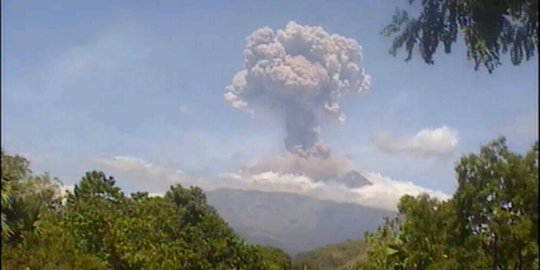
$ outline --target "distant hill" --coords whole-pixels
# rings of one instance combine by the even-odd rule
[[[305,265],[309,269],[326,270],[343,269],[365,258],[366,254],[366,246],[362,240],[348,240],[338,244],[324,246],[311,251],[298,254],[293,261],[293,269],[296,270],[304,269]]]
[[[383,222],[383,217],[397,215],[391,211],[347,203],[338,203],[290,193],[252,191],[229,189],[219,189],[207,192],[208,202],[216,208],[219,213],[230,225],[236,231],[249,242],[256,244],[279,247],[291,255],[301,252],[305,252],[325,245],[343,242],[349,239],[358,239],[363,237],[365,231],[375,231]]]

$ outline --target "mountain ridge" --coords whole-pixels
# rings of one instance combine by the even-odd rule
[[[394,216],[398,213],[392,211],[350,203],[342,203],[310,197],[293,193],[233,189],[229,188],[223,188],[206,192],[209,204],[215,207],[222,218],[227,221],[234,230],[247,241],[254,244],[274,246],[282,249],[291,255],[312,250],[326,245],[339,243],[351,239],[361,239],[366,231],[374,231],[384,222],[383,217]]]

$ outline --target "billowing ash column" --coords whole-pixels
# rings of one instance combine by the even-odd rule
[[[330,35],[320,27],[302,26],[290,21],[284,30],[275,31],[269,28],[258,29],[248,37],[244,55],[245,59],[244,68],[234,76],[231,85],[226,88],[225,99],[235,108],[247,110],[256,106],[269,106],[284,117],[286,136],[284,140],[287,150],[304,158],[314,157],[327,158],[330,154],[330,149],[320,137],[318,113],[326,113],[343,122],[345,118],[340,109],[339,100],[349,94],[368,90],[371,78],[365,73],[362,63],[361,48],[355,40],[346,38],[336,34]]]

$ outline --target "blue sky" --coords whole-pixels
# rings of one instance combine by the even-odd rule
[[[223,93],[235,73],[242,68],[245,38],[257,29],[266,26],[276,29],[283,28],[291,20],[300,24],[322,26],[326,31],[355,39],[363,47],[364,67],[372,79],[372,87],[367,94],[347,98],[341,104],[348,118],[346,124],[324,123],[322,133],[336,156],[350,156],[359,169],[377,172],[390,177],[451,194],[455,188],[453,167],[461,154],[479,151],[479,146],[504,134],[513,150],[524,152],[538,137],[538,63],[537,58],[520,66],[512,66],[505,55],[503,66],[490,75],[485,70],[474,72],[462,44],[458,44],[451,55],[437,54],[434,66],[427,66],[417,57],[405,64],[403,53],[395,58],[387,54],[391,41],[378,33],[390,19],[396,6],[388,1],[186,1],[17,1],[4,0],[2,6],[2,148],[11,153],[19,153],[29,157],[36,172],[48,171],[68,184],[74,184],[84,172],[93,169],[93,160],[120,155],[134,157],[199,176],[209,176],[237,170],[241,165],[254,160],[268,158],[283,153],[283,127],[273,116],[260,113],[256,118],[234,110],[224,100]],[[405,141],[422,130],[440,128],[444,126],[456,131],[458,141],[453,153],[442,156],[423,156],[401,151],[382,151],[372,139],[383,133]]]

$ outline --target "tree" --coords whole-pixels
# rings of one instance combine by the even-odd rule
[[[41,233],[42,217],[50,211],[58,208],[61,199],[59,185],[56,178],[52,178],[46,173],[40,176],[30,176],[25,180],[13,184],[9,207],[6,212],[7,221],[12,232],[8,240],[16,242],[20,240],[24,232]]]
[[[156,269],[233,269],[258,270],[267,269],[261,258],[261,252],[257,247],[245,244],[207,202],[205,194],[200,188],[192,187],[187,189],[179,185],[172,186],[164,197],[150,197],[147,192],[136,192],[127,197],[117,185],[115,179],[98,171],[87,172],[65,200],[60,191],[60,181],[46,174],[38,176],[31,175],[28,161],[21,157],[2,154],[2,189],[9,194],[2,194],[2,267],[9,269],[117,269],[121,270]]]
[[[206,203],[206,196],[200,188],[196,187],[191,187],[187,189],[178,184],[171,187],[169,191],[165,194],[164,198],[173,203],[182,214],[180,221],[180,225],[185,229],[184,239],[197,253],[188,257],[192,258],[185,263],[184,268],[195,269],[264,269],[259,251],[256,247],[245,244],[219,215],[215,209]]]
[[[356,269],[441,269],[486,269],[486,261],[483,253],[479,252],[474,242],[468,241],[462,243],[457,239],[456,226],[456,210],[452,200],[441,202],[424,194],[416,197],[405,196],[401,199],[398,207],[400,215],[396,219],[387,220],[375,234],[367,233],[365,238],[368,245],[368,260],[358,263]]]
[[[78,185],[75,186],[74,191],[74,197],[70,198],[76,198],[87,199],[96,196],[100,196],[108,200],[118,200],[124,197],[123,193],[121,192],[120,188],[116,187],[114,178],[110,176],[108,179],[103,172],[94,171],[90,172],[87,172]]]
[[[6,154],[2,147],[1,152],[1,184],[2,188],[1,203],[1,214],[2,240],[8,240],[13,234],[14,230],[8,216],[12,212],[14,196],[14,190],[18,184],[24,180],[31,172],[29,169],[29,161],[20,156],[13,156]]]
[[[327,245],[307,252],[303,252],[295,255],[293,262],[292,269],[296,270],[311,269],[329,270],[334,269],[347,269],[351,266],[362,260],[367,256],[366,251],[366,243],[362,240],[352,240],[348,240],[340,243]]]
[[[89,172],[82,178],[80,183],[75,186],[74,193],[68,196],[64,221],[65,227],[77,241],[77,246],[86,253],[99,258],[113,269],[264,269],[257,249],[244,243],[206,202],[206,196],[200,188],[185,189],[180,185],[172,186],[164,197],[150,197],[144,192],[137,192],[128,197],[124,196],[120,188],[116,187],[114,179],[101,172]]]
[[[118,269],[128,269],[127,263],[124,261],[116,248],[116,237],[115,224],[126,218],[123,214],[126,203],[126,199],[120,189],[115,186],[115,180],[111,177],[107,177],[103,172],[94,171],[86,173],[79,183],[75,185],[73,193],[68,193],[65,212],[62,223],[65,228],[76,241],[77,248],[88,254],[100,258],[103,262],[107,262],[109,266]]]
[[[61,207],[60,184],[58,179],[52,178],[46,173],[42,175],[34,176],[29,169],[29,162],[24,157],[7,155],[2,150],[2,268],[8,269],[106,269],[104,265],[96,258],[80,252],[74,245],[75,241],[59,225],[59,215]]]
[[[40,235],[28,231],[24,232],[21,241],[2,248],[2,269],[41,269],[45,270],[68,269],[78,269],[103,270],[108,269],[104,263],[98,258],[85,253],[76,248],[75,241],[59,224],[59,218],[50,211],[42,216],[42,223]]]
[[[394,36],[390,52],[394,57],[398,49],[403,48],[409,53],[405,61],[411,60],[413,48],[417,47],[424,61],[428,64],[434,64],[433,56],[439,47],[443,47],[445,53],[450,53],[453,45],[459,38],[463,38],[467,48],[467,57],[475,62],[475,71],[483,64],[491,74],[495,68],[501,65],[501,55],[509,53],[511,61],[514,65],[519,65],[522,61],[531,59],[538,50],[538,0],[423,0],[419,16],[411,16],[407,11],[398,9],[393,17],[392,22],[383,29],[382,34],[386,36]],[[414,0],[408,0],[409,4],[413,4]]]
[[[416,197],[404,196],[398,205],[399,217],[388,221],[374,234],[366,234],[368,246],[368,260],[355,265],[357,269],[539,269],[538,254],[538,141],[525,156],[513,153],[508,150],[504,138],[500,138],[481,148],[480,154],[471,154],[461,158],[456,167],[458,188],[451,200],[440,202],[425,195]]]
[[[60,202],[59,180],[55,178],[51,178],[48,173],[38,176],[32,175],[29,166],[29,162],[24,157],[7,155],[2,150],[2,191],[7,193],[2,195],[2,232],[3,240],[14,242],[18,242],[24,232],[40,233],[41,216],[50,210],[58,206]]]
[[[459,218],[458,228],[462,239],[471,238],[476,238],[489,261],[490,267],[494,269],[538,269],[538,141],[525,156],[509,152],[504,138],[500,138],[481,148],[480,154],[473,154],[462,158],[456,168],[459,186],[454,196]]]
[[[257,248],[261,254],[264,267],[265,270],[287,270],[291,269],[292,265],[291,258],[282,250],[278,248],[266,246],[257,246]]]

